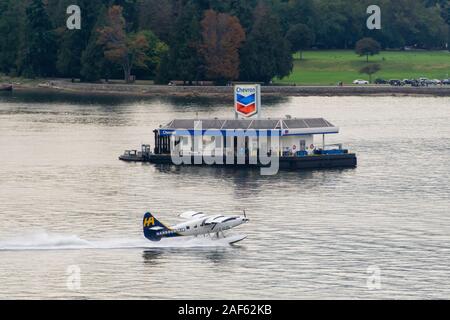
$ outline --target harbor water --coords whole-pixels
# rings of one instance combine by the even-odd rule
[[[200,98],[154,98],[110,97],[32,92],[13,92],[0,94],[0,298],[53,299],[303,299],[450,298],[450,102],[448,98],[420,97],[302,97],[263,99],[263,117],[323,117],[340,128],[341,133],[328,138],[327,143],[341,143],[358,156],[358,168],[343,170],[281,171],[275,176],[262,176],[258,169],[159,166],[150,164],[120,162],[117,157],[126,149],[139,148],[142,143],[153,143],[153,129],[175,118],[232,118],[232,101]],[[197,210],[212,214],[240,214],[244,208],[251,221],[232,232],[249,235],[247,239],[234,246],[205,239],[180,239],[151,243],[142,237],[142,216],[147,210],[168,224],[179,222],[177,214],[189,210]]]

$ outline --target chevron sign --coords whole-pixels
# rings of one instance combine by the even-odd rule
[[[236,113],[245,117],[251,117],[259,112],[260,104],[260,85],[236,85],[234,89],[235,99],[235,111]]]

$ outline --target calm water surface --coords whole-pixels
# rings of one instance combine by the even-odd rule
[[[265,116],[324,117],[341,128],[341,134],[329,139],[329,143],[343,143],[358,154],[359,166],[355,169],[296,172],[281,172],[276,176],[260,176],[258,170],[247,170],[207,168],[178,168],[120,162],[117,158],[124,149],[139,148],[141,143],[153,143],[153,128],[174,118],[211,117],[232,117],[230,103],[226,101],[202,99],[148,99],[91,97],[57,94],[15,93],[0,96],[0,298],[124,298],[253,299],[276,298],[296,299],[387,298],[450,298],[450,100],[446,98],[392,97],[305,97],[266,101]],[[148,209],[167,223],[177,223],[177,214],[189,209],[228,214],[239,213],[244,207],[252,221],[239,229],[250,237],[238,246],[218,245],[202,239],[182,239],[154,244],[146,241],[141,234],[142,214]],[[372,291],[368,289],[369,270],[380,270],[381,288]],[[70,286],[70,265],[80,269],[80,288]]]

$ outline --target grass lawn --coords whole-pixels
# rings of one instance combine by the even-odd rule
[[[294,69],[290,76],[282,79],[276,79],[274,83],[285,84],[312,85],[334,85],[340,81],[343,81],[345,85],[351,83],[356,79],[362,79],[369,80],[369,76],[359,73],[360,69],[367,64],[364,57],[359,57],[354,51],[348,50],[339,50],[331,51],[326,50],[322,51],[306,51],[303,55],[303,60],[300,60],[300,54],[295,54]],[[450,52],[446,51],[384,51],[377,55],[368,58],[370,62],[381,64],[381,70],[373,76],[373,82],[376,78],[391,79],[400,79],[426,77],[432,79],[441,79],[448,78],[450,74]]]

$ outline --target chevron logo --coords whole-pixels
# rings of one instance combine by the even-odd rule
[[[256,90],[255,86],[237,86],[235,89],[235,108],[237,113],[242,115],[246,117],[250,117],[258,112],[258,109],[256,99]]]

